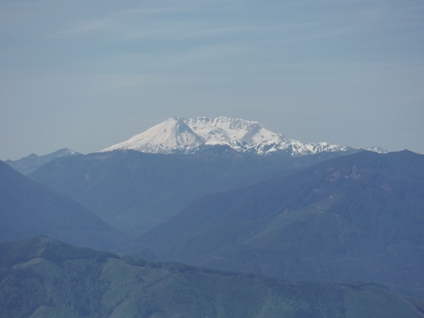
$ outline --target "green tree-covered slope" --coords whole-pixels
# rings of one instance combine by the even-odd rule
[[[121,258],[113,254],[75,247],[44,237],[36,237],[22,242],[0,244],[0,317],[176,317],[214,317],[218,318],[255,317],[346,317],[350,318],[383,317],[410,318],[421,317],[419,310],[419,300],[404,299],[393,294],[385,287],[372,284],[338,284],[307,282],[298,282],[294,283],[266,277],[202,269],[174,263],[151,263],[132,258]]]

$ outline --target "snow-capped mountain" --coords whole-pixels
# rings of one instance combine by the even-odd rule
[[[144,132],[134,136],[128,140],[102,150],[101,152],[117,150],[134,150],[147,153],[173,154],[177,153],[186,154],[196,153],[205,147],[219,145],[225,145],[230,147],[239,152],[246,152],[264,155],[283,153],[294,156],[301,155],[307,155],[322,152],[333,152],[353,150],[353,148],[330,144],[324,142],[316,143],[304,144],[298,141],[287,138],[280,134],[270,131],[258,122],[225,117],[209,118],[204,117],[190,118],[184,118],[174,117],[168,119],[161,123],[152,127]]]

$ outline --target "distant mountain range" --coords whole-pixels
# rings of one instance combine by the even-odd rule
[[[170,118],[140,134],[134,136],[128,140],[99,151],[108,152],[116,150],[132,150],[145,153],[158,154],[195,154],[211,148],[226,146],[240,153],[247,153],[267,156],[271,155],[300,156],[322,153],[340,153],[349,154],[362,150],[366,150],[379,153],[387,153],[387,150],[380,147],[362,148],[356,148],[331,144],[324,142],[304,144],[299,141],[287,138],[280,134],[270,131],[258,122],[231,118],[221,116],[214,118],[199,117],[195,118],[182,118],[176,117]],[[6,160],[5,162],[18,171],[26,175],[34,171],[45,164],[58,158],[82,154],[68,148],[64,148],[52,153],[41,156],[31,154],[18,160]]]
[[[6,160],[5,162],[13,168],[23,174],[27,174],[35,170],[41,166],[49,162],[58,158],[68,156],[79,155],[81,154],[68,148],[64,148],[50,154],[39,156],[34,153],[22,158],[18,160]]]
[[[209,118],[204,117],[188,118],[173,117],[125,141],[102,150],[102,152],[117,150],[134,150],[147,153],[174,154],[190,154],[198,152],[207,147],[219,145],[226,145],[239,152],[245,152],[262,155],[283,154],[294,156],[307,155],[323,152],[343,152],[354,151],[354,148],[331,144],[325,142],[305,144],[298,141],[287,138],[280,134],[270,131],[258,122],[225,117]],[[383,153],[388,152],[378,146],[367,150]]]

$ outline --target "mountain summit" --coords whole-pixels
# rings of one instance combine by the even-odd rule
[[[352,150],[353,148],[330,144],[324,142],[318,143],[304,144],[298,141],[287,138],[280,134],[270,131],[258,122],[224,117],[208,118],[204,117],[188,118],[173,117],[123,142],[102,150],[102,152],[117,150],[134,150],[147,153],[173,154],[177,153],[184,154],[189,154],[194,153],[206,147],[221,145],[228,146],[239,152],[247,152],[262,155],[266,155],[274,153],[283,153],[291,155],[307,155],[322,152],[331,152]]]
[[[68,148],[64,148],[49,154],[40,156],[33,153],[29,155],[18,160],[6,160],[5,162],[10,166],[21,173],[25,175],[30,173],[38,168],[43,165],[58,158],[63,157],[77,155],[82,155],[75,151]]]

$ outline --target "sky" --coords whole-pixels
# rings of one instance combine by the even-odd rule
[[[209,0],[152,1],[72,0],[1,0],[0,5],[0,160],[18,159],[32,153],[44,155],[66,147],[82,153],[94,152],[125,140],[171,117],[225,116],[257,121],[273,131],[305,143],[323,141],[353,147],[379,146],[391,151],[407,149],[424,153],[424,2],[420,0],[291,0],[235,0],[231,1]]]

